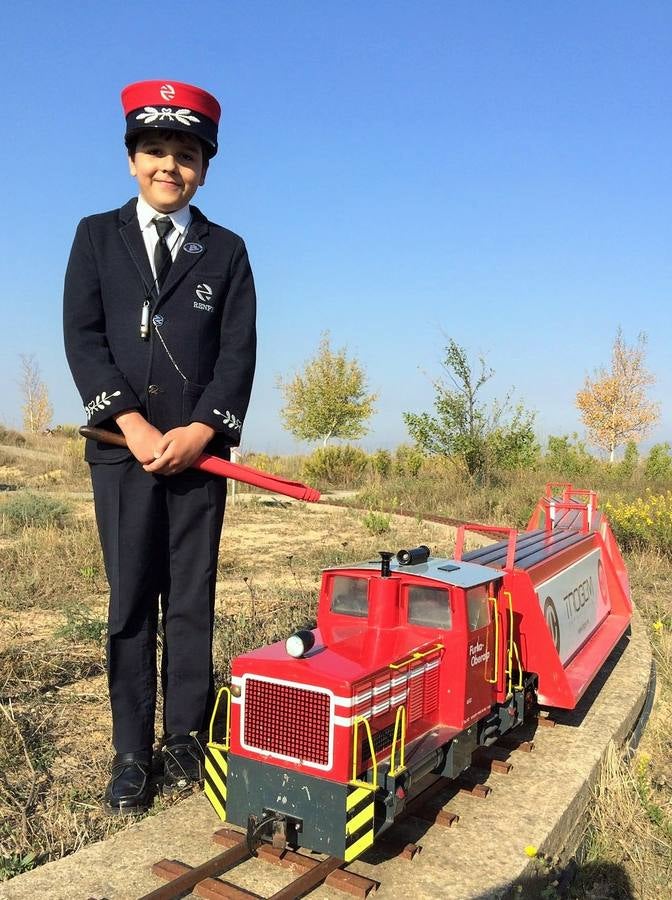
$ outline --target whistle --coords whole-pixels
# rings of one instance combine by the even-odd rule
[[[150,304],[148,299],[146,299],[143,304],[141,313],[140,330],[140,338],[146,342],[149,338],[150,329],[149,326],[149,318]]]

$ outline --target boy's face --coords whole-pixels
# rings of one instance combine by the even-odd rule
[[[178,132],[167,133],[158,130],[142,133],[138,138],[134,155],[129,157],[130,172],[137,180],[141,195],[150,206],[159,212],[166,213],[174,211],[188,204],[205,180],[207,165],[200,142],[189,135]]]

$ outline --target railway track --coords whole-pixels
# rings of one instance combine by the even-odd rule
[[[318,858],[314,855],[276,848],[266,842],[250,849],[245,835],[230,828],[220,828],[213,836],[213,842],[227,849],[198,866],[192,868],[179,861],[167,859],[158,860],[151,868],[152,873],[167,883],[142,896],[139,900],[174,900],[191,895],[210,900],[297,900],[324,884],[334,891],[363,900],[378,889],[380,882],[351,871],[348,864],[335,857]],[[474,754],[471,767],[457,779],[439,778],[430,783],[424,791],[412,800],[400,821],[417,825],[420,832],[431,826],[453,828],[461,817],[447,806],[456,793],[483,801],[493,794],[493,784],[486,784],[491,775],[508,776],[515,770],[511,757],[518,753],[531,753],[534,749],[534,741],[528,738],[529,732],[526,728],[526,738],[510,735],[488,749],[479,748]],[[282,888],[266,897],[219,877],[228,874],[235,874],[235,868],[254,858],[257,866],[276,865],[296,873],[296,877]],[[375,844],[374,850],[387,856],[412,862],[422,850],[422,845],[395,839],[396,826]],[[537,724],[551,725],[556,723],[546,718],[540,718]]]

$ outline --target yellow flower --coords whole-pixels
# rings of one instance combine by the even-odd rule
[[[664,626],[664,624],[660,619],[655,622],[654,622],[652,626],[653,630],[657,633],[659,633],[663,630]]]
[[[538,852],[538,848],[531,845],[529,845],[524,848],[524,852],[528,857],[533,858],[537,856]]]

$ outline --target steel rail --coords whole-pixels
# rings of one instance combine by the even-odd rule
[[[242,842],[205,862],[148,894],[142,896],[139,900],[174,900],[189,893],[200,882],[207,878],[221,875],[228,869],[252,856],[246,842]]]

